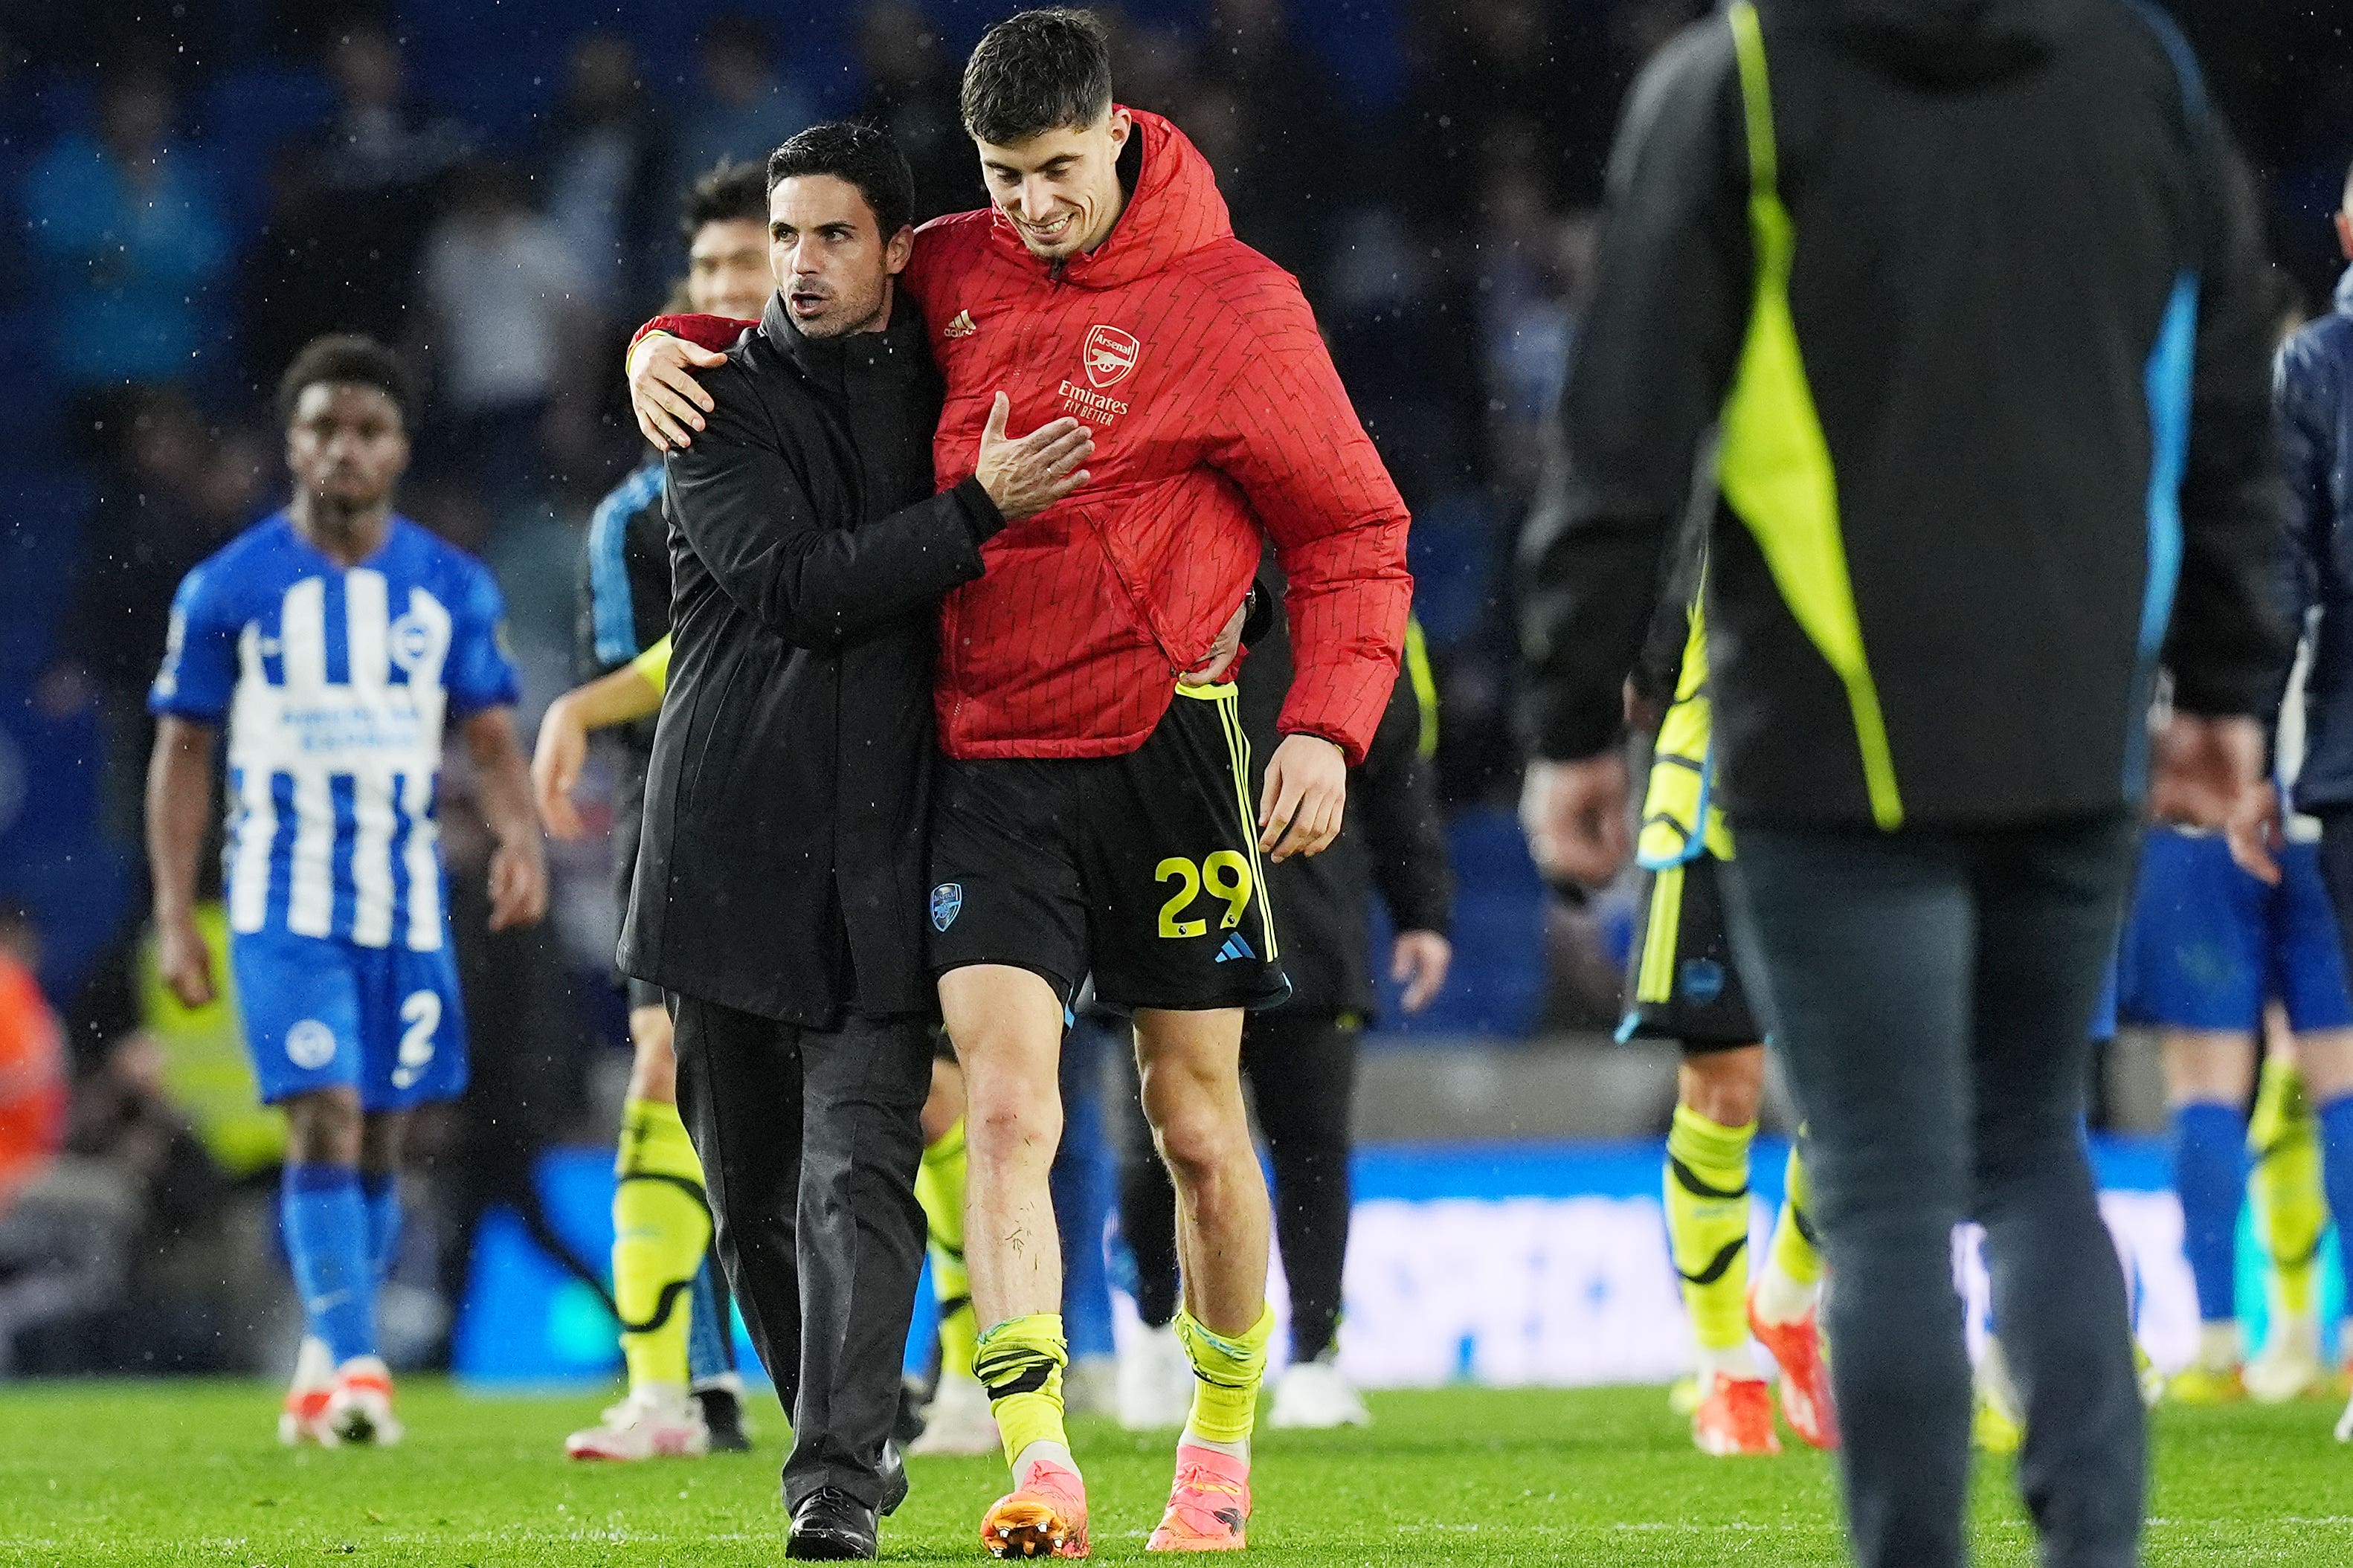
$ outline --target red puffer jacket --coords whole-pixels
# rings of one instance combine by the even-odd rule
[[[955,758],[1115,756],[1139,747],[1166,710],[1178,673],[1199,663],[1250,584],[1265,529],[1285,574],[1297,670],[1279,729],[1326,737],[1360,763],[1392,689],[1412,588],[1406,564],[1407,510],[1350,405],[1295,279],[1235,238],[1208,163],[1168,121],[1135,111],[1141,174],[1108,241],[1056,270],[1029,255],[995,209],[944,216],[923,227],[904,283],[922,308],[947,387],[934,457],[943,489],[971,474],[990,402],[1003,389],[1017,435],[1067,413],[1092,426],[1096,445],[1086,488],[985,544],[986,574],[943,600],[936,698],[942,749]],[[690,315],[649,323],[709,346],[731,345],[744,324]]]

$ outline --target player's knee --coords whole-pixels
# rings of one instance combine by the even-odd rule
[[[1762,1048],[1746,1047],[1686,1056],[1679,1072],[1679,1097],[1683,1104],[1704,1118],[1725,1127],[1744,1127],[1757,1121],[1763,1099],[1764,1068]]]
[[[1247,1123],[1227,1114],[1225,1108],[1212,1101],[1199,1100],[1187,1104],[1165,1108],[1155,1119],[1155,1142],[1176,1182],[1187,1187],[1212,1179],[1237,1158],[1250,1156]]]
[[[1050,1163],[1061,1134],[1062,1117],[1058,1088],[1050,1079],[1040,1085],[1029,1085],[1016,1079],[992,1080],[975,1077],[965,1112],[967,1148],[972,1158],[987,1163],[1026,1158]]]
[[[364,1117],[356,1090],[339,1087],[291,1096],[282,1103],[288,1122],[288,1159],[291,1163],[358,1165],[362,1152]]]

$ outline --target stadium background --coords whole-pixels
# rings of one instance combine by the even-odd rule
[[[171,6],[94,0],[0,8],[0,404],[9,432],[0,468],[0,943],[31,967],[62,1022],[72,1086],[67,1153],[45,1176],[73,1224],[9,1207],[40,1155],[0,1172],[0,1282],[68,1279],[71,1310],[0,1318],[0,1373],[278,1370],[297,1331],[269,1219],[277,1126],[251,1109],[228,1015],[175,1015],[142,969],[138,799],[148,731],[140,706],[178,575],[278,498],[281,470],[267,393],[293,347],[328,327],[364,327],[415,354],[430,394],[404,509],[487,556],[509,595],[531,720],[569,677],[573,576],[588,509],[638,454],[617,371],[628,327],[661,305],[675,263],[674,191],[723,151],[753,157],[811,119],[860,114],[892,125],[911,154],[927,213],[982,200],[953,106],[958,64],[1002,0],[773,4],[436,0],[377,6],[259,0]],[[1428,1015],[1381,1020],[1366,1076],[1346,1356],[1366,1384],[1576,1383],[1666,1377],[1687,1355],[1654,1197],[1672,1056],[1607,1043],[1630,907],[1621,891],[1576,911],[1546,900],[1513,823],[1511,548],[1576,326],[1571,307],[1618,100],[1641,62],[1697,8],[1683,0],[1145,0],[1112,6],[1122,100],[1172,114],[1215,163],[1240,234],[1301,276],[1358,407],[1414,509],[1413,564],[1443,700],[1439,760],[1460,889],[1454,978]],[[614,928],[601,843],[558,851],[556,911],[543,932],[467,945],[477,1085],[432,1126],[387,1328],[407,1361],[494,1379],[603,1374],[615,1362],[602,1307],[553,1254],[602,1263],[610,1127],[626,1066],[617,1002],[601,978]],[[2260,0],[2182,11],[2263,178],[2284,294],[2316,308],[2333,275],[2325,222],[2353,147],[2353,39],[2324,6]],[[2194,1328],[2178,1217],[2147,1133],[2158,1119],[2152,1054],[2128,1037],[2105,1063],[2100,1094],[2102,1176],[2159,1361],[2186,1355]],[[457,886],[476,885],[459,776],[448,840]]]

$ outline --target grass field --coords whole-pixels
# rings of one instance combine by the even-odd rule
[[[559,1444],[600,1402],[586,1398],[487,1399],[415,1381],[401,1391],[409,1442],[391,1451],[286,1452],[274,1442],[275,1390],[247,1384],[0,1385],[0,1563],[313,1564],[346,1557],[386,1564],[771,1564],[784,1561],[776,1480],[783,1424],[770,1405],[757,1454],[608,1468],[567,1463]],[[1261,1436],[1252,1552],[1266,1563],[1832,1564],[1840,1563],[1831,1464],[1803,1450],[1775,1460],[1724,1461],[1699,1457],[1657,1389],[1567,1392],[1452,1391],[1375,1396],[1377,1426],[1363,1432]],[[2328,1408],[2312,1405],[2159,1412],[2149,1563],[2353,1565],[2353,1449],[2330,1441]],[[1098,1559],[1138,1560],[1166,1487],[1168,1443],[1085,1422],[1074,1433],[1089,1478]],[[885,1558],[977,1560],[973,1526],[1001,1485],[1002,1467],[995,1459],[915,1461],[913,1495],[882,1536]],[[1981,1563],[2028,1563],[2031,1542],[2003,1462],[1980,1466],[1977,1519]]]

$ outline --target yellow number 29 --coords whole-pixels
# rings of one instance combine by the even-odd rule
[[[1240,924],[1253,889],[1251,868],[1246,857],[1233,850],[1214,851],[1198,868],[1187,858],[1174,856],[1160,862],[1155,875],[1161,883],[1176,882],[1178,887],[1160,909],[1158,933],[1167,939],[1190,939],[1207,933],[1207,921],[1180,919],[1205,889],[1210,896],[1223,901],[1228,908],[1220,921],[1221,929],[1231,930]]]

